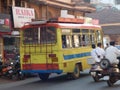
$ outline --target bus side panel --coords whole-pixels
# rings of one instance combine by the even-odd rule
[[[84,47],[84,50],[79,48],[75,48],[77,49],[65,49],[67,50],[64,49],[61,53],[61,57],[63,57],[62,60],[63,58],[61,68],[63,71],[64,72],[73,72],[74,70],[75,64],[80,63],[81,63],[81,70],[89,69],[90,67],[87,63],[87,59],[90,55],[90,49],[86,49],[86,51]]]

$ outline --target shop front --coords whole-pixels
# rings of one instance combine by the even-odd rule
[[[3,62],[5,59],[4,54],[5,56],[4,49],[4,35],[10,35],[11,33],[10,20],[10,15],[6,14],[0,14],[0,58],[2,58]]]

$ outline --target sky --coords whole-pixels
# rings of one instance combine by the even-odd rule
[[[100,2],[111,5],[119,10],[120,10],[120,4],[115,5],[117,4],[115,4],[115,0],[99,0]]]
[[[108,3],[106,4],[111,3],[109,4],[113,3],[114,0],[99,0],[103,3]]]

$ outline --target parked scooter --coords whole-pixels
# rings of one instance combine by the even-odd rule
[[[110,87],[114,85],[119,79],[120,81],[120,71],[117,64],[110,64],[108,60],[104,60],[104,62],[108,62],[109,66],[108,64],[109,67],[104,67],[105,70],[106,68],[109,72],[107,82],[108,86],[110,86]]]
[[[4,76],[2,77],[8,77],[10,80],[12,77],[13,70],[12,65],[5,64],[1,64],[0,67],[0,77]]]
[[[23,80],[24,79],[24,75],[21,71],[20,66],[20,62],[18,61],[16,61],[14,65],[14,67],[12,75],[12,79],[15,80]]]

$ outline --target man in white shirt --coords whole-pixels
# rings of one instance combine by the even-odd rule
[[[91,55],[94,60],[96,60],[96,62],[100,62],[100,61],[104,56],[105,52],[104,49],[101,48],[102,45],[100,44],[102,43],[98,43],[97,45],[97,49],[96,47],[93,43],[92,48],[94,49],[91,51]]]
[[[101,58],[102,60],[105,55],[105,52],[103,48],[102,49],[102,45],[103,44],[99,43],[97,45],[97,49],[96,47],[95,52],[97,56],[96,61],[99,62],[101,61]]]
[[[96,61],[97,56],[95,52],[96,47],[95,44],[92,44],[92,46],[91,57]]]
[[[119,59],[118,61],[117,57],[120,56],[120,50],[115,47],[115,42],[113,40],[111,43],[110,41],[110,46],[106,49],[105,56],[110,62],[111,64],[115,63],[113,64],[119,64]]]

